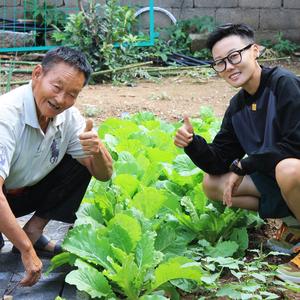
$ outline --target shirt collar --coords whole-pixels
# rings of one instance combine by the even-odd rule
[[[25,93],[24,102],[25,122],[26,124],[34,128],[40,128],[39,122],[38,122],[36,106],[35,101],[33,95],[32,86],[32,82],[30,81],[28,85],[25,86]],[[53,118],[52,122],[53,126],[58,126],[64,122],[65,120],[65,112],[63,112]]]

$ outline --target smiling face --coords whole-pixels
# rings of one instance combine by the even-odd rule
[[[237,88],[240,87],[244,88],[248,93],[253,94],[255,93],[259,85],[260,79],[261,69],[256,59],[258,58],[259,54],[259,49],[257,45],[253,44],[252,46],[245,50],[241,52],[242,60],[237,64],[231,64],[226,58],[226,69],[219,73],[220,77],[221,77],[232,86]],[[225,58],[233,52],[244,48],[251,43],[237,35],[230,35],[220,40],[214,45],[212,49],[212,53],[214,61]]]
[[[63,62],[53,65],[49,70],[45,71],[41,65],[36,66],[32,74],[32,83],[33,95],[36,103],[38,118],[40,124],[42,128],[49,120],[49,119],[54,117],[60,113],[74,105],[76,99],[79,93],[82,89],[85,81],[85,77],[83,73],[77,69]]]

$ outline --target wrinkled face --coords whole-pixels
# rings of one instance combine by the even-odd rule
[[[251,81],[259,80],[255,75],[260,68],[256,60],[259,55],[259,50],[257,45],[255,44],[238,53],[240,49],[241,50],[252,43],[236,35],[232,35],[224,38],[219,41],[213,46],[212,53],[214,61],[220,60],[229,56],[235,64],[230,63],[230,59],[225,59],[226,63],[226,69],[218,74],[227,82],[234,87],[241,87],[246,88],[250,85],[256,85],[256,83]],[[240,56],[241,60],[239,63],[239,54]]]
[[[39,119],[44,119],[46,120],[54,117],[60,113],[74,105],[76,99],[79,93],[82,89],[84,85],[85,77],[82,72],[63,62],[62,62],[55,65],[46,72],[43,69],[41,65],[36,66],[32,74],[32,83],[33,93],[35,100]]]

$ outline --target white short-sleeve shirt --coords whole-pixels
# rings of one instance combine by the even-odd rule
[[[36,108],[31,83],[29,83],[0,96],[0,175],[5,181],[5,185],[6,189],[11,189],[34,185],[47,175],[51,171],[56,167],[66,153],[71,155],[74,158],[79,158],[86,157],[79,140],[79,134],[82,133],[85,127],[85,121],[78,110],[74,106],[68,109],[58,115],[50,121],[46,133],[42,131],[38,122]]]

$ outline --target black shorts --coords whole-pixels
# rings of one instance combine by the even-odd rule
[[[12,211],[16,217],[23,216],[30,213],[35,212],[35,215],[45,219],[61,221],[68,223],[73,223],[76,217],[75,214],[83,198],[91,178],[91,176],[87,168],[82,165],[75,159],[74,159],[69,155],[65,155],[60,164],[39,182],[33,186],[27,187],[19,195],[13,195],[4,191],[9,204]]]
[[[259,203],[259,214],[261,218],[282,218],[291,215],[293,215],[282,196],[280,189],[276,181],[273,177],[257,172],[250,175],[250,176],[261,196]]]

